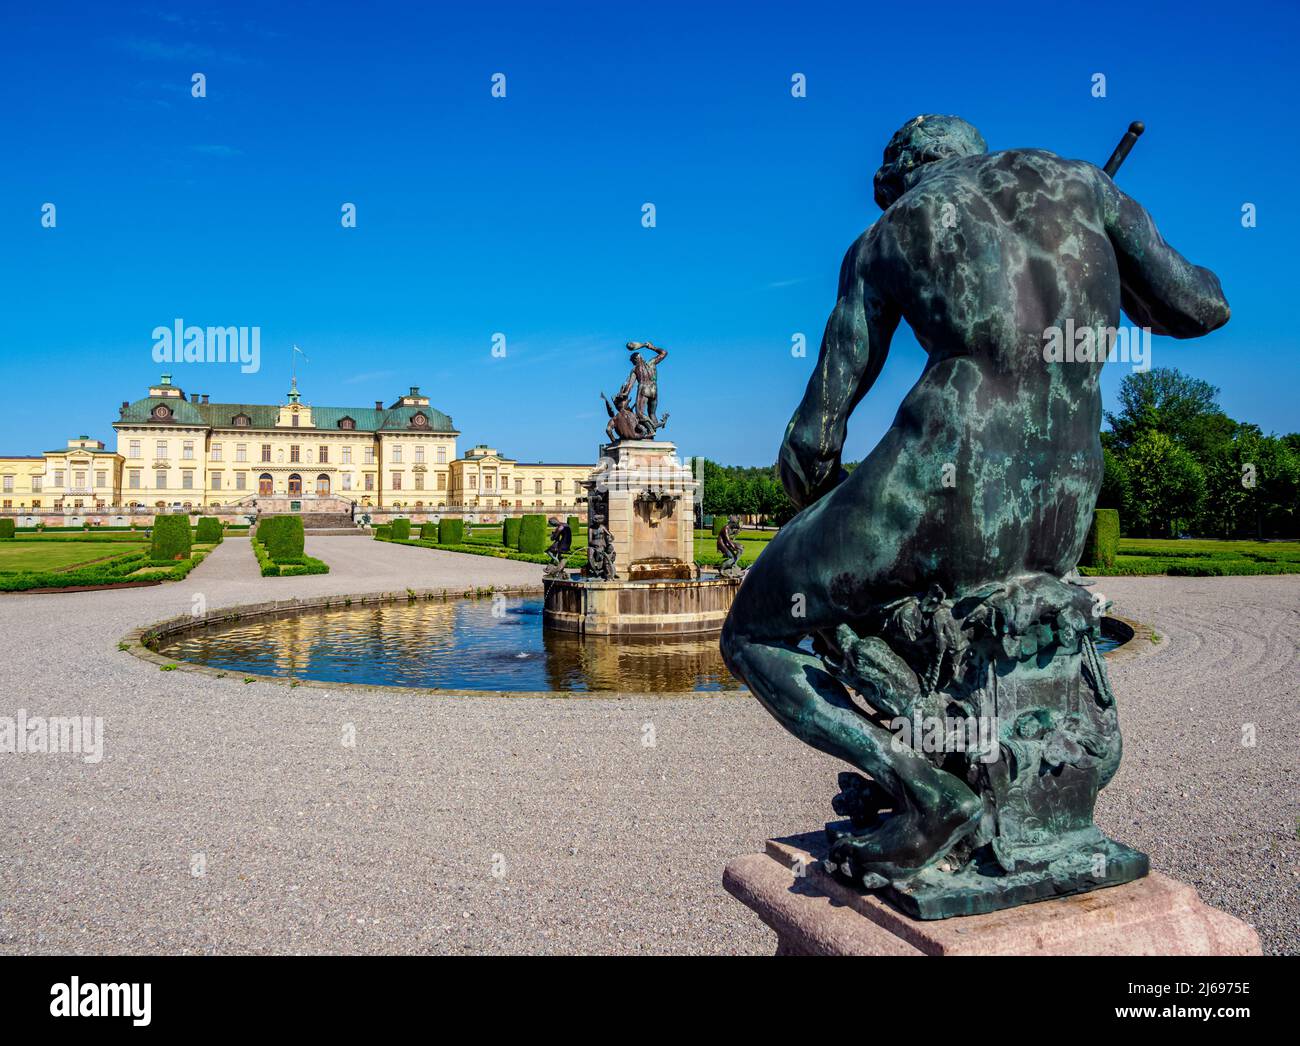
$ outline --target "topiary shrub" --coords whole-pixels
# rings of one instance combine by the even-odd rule
[[[438,542],[439,538],[439,523],[427,522],[421,525],[419,537],[422,540]]]
[[[405,518],[400,518],[392,521],[390,525],[390,535],[393,540],[409,540],[410,536],[411,524],[410,520]]]
[[[544,552],[549,543],[549,537],[545,515],[541,514],[527,514],[522,517],[519,544],[519,550],[523,553],[539,553]]]
[[[464,521],[460,519],[444,519],[438,524],[439,530],[438,543],[445,545],[459,545],[464,543]]]
[[[1111,569],[1115,567],[1120,537],[1120,523],[1118,511],[1114,509],[1098,509],[1094,511],[1093,520],[1088,532],[1079,565],[1092,568]]]
[[[382,539],[386,540],[391,538],[391,525],[387,524],[381,524],[374,527],[374,537],[377,539]]]
[[[15,520],[7,518],[5,519],[0,519],[0,540],[5,539],[13,539],[15,536]]]
[[[196,528],[195,540],[200,543],[218,543],[222,541],[223,531],[221,521],[214,517],[204,516],[199,519]]]
[[[518,549],[522,522],[521,518],[517,517],[509,517],[504,521],[503,528],[503,543],[506,547],[511,548]]]
[[[567,516],[567,524],[569,527],[573,536],[576,537],[578,533],[580,524],[580,517],[573,515]]]
[[[259,535],[271,558],[277,561],[303,556],[305,541],[304,528],[301,516],[273,516],[275,522],[269,534],[265,534],[259,524]]]
[[[160,515],[155,520],[152,532],[150,558],[157,562],[182,560],[189,558],[191,549],[191,531],[188,515]]]
[[[716,537],[728,523],[728,517],[724,515],[714,515],[712,525],[712,534]]]

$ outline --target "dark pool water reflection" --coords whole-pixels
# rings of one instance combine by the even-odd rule
[[[207,626],[163,642],[158,651],[168,657],[237,672],[327,681],[426,688],[518,691],[625,692],[739,690],[719,654],[716,635],[675,638],[584,638],[541,628],[541,598],[487,599],[416,602],[310,612]]]

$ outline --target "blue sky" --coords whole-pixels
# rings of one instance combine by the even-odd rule
[[[255,375],[217,364],[171,366],[179,385],[221,401],[279,402],[287,388],[292,343],[309,354],[298,375],[307,402],[368,405],[419,384],[471,442],[489,442],[524,460],[593,460],[606,421],[598,392],[612,393],[626,374],[625,340],[653,340],[671,351],[661,371],[661,408],[673,413],[666,435],[687,452],[738,464],[770,464],[812,365],[846,246],[878,216],[869,183],[889,135],[915,113],[959,113],[980,128],[992,149],[1035,146],[1102,163],[1131,119],[1149,126],[1117,180],[1151,210],[1166,237],[1187,256],[1218,271],[1234,311],[1229,326],[1195,343],[1156,339],[1153,358],[1219,384],[1227,412],[1277,432],[1297,429],[1296,243],[1295,12],[1287,4],[933,4],[906,10],[859,3],[454,4],[8,4],[0,85],[0,453],[38,453],[84,431],[110,442],[118,402],[140,397],[161,369],[151,358],[153,328],[174,322],[262,327],[262,368]],[[904,327],[880,381],[852,421],[846,457],[862,457],[880,437],[924,363],[922,352]],[[1114,365],[1102,379],[1108,407],[1125,369]],[[191,98],[192,73],[206,74],[207,98]],[[57,205],[57,228],[40,227],[43,203]],[[340,226],[343,203],[357,205],[357,228]],[[1241,227],[1244,202],[1257,205],[1258,227]],[[806,74],[807,98],[791,97],[792,74]],[[796,331],[808,336],[808,358],[789,352]],[[1091,96],[1093,73],[1107,75],[1107,97]],[[490,96],[495,72],[506,74],[506,98]],[[641,226],[643,203],[656,205],[656,228]],[[506,357],[491,355],[493,333],[506,334]]]

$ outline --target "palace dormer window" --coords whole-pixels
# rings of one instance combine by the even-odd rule
[[[339,428],[345,430],[354,430],[356,426],[355,420],[350,417],[345,417],[339,420],[338,425]]]
[[[411,428],[423,429],[428,427],[428,419],[426,415],[421,412],[417,412],[411,419]]]
[[[242,413],[232,417],[232,422],[235,427],[249,427],[252,419],[247,415]]]
[[[157,421],[166,421],[171,419],[172,415],[171,409],[166,404],[159,404],[151,409],[151,417]]]

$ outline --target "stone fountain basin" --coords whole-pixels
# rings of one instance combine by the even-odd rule
[[[740,578],[706,577],[695,579],[619,580],[609,581],[582,579],[547,579],[544,583],[544,628],[595,635],[677,635],[720,631],[740,585]]]

